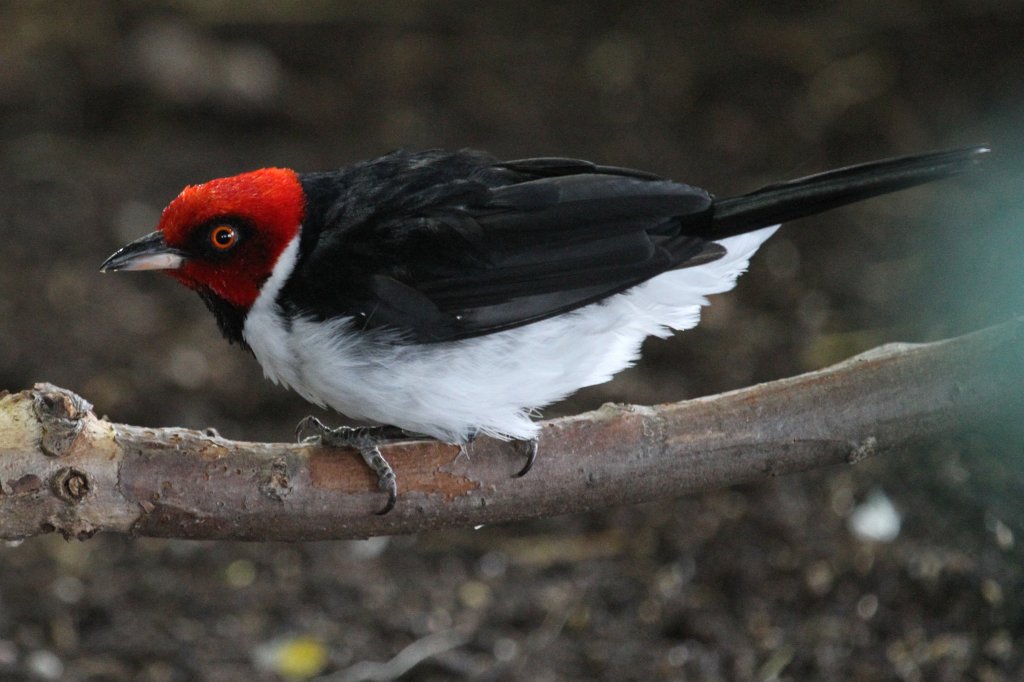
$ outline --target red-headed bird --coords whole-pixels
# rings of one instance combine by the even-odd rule
[[[300,424],[328,443],[356,446],[377,474],[390,511],[397,495],[396,477],[376,446],[382,437],[422,435],[461,445],[480,433],[529,443],[527,470],[536,454],[536,411],[586,386],[602,383],[637,360],[642,339],[694,327],[708,296],[730,290],[756,250],[785,221],[963,172],[975,166],[986,148],[976,147],[863,164],[770,186],[743,196],[718,200],[705,190],[643,172],[563,158],[539,158],[502,162],[480,151],[399,151],[336,171],[307,173],[272,167],[187,187],[164,210],[156,231],[121,248],[101,266],[104,271],[161,269],[201,295],[227,339],[251,351],[270,380],[293,389],[310,402],[386,427],[329,429],[310,417]]]

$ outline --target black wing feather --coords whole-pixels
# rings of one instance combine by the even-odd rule
[[[649,173],[563,158],[538,158],[501,162],[481,152],[397,152],[335,172],[300,175],[308,201],[299,260],[278,301],[288,312],[326,319],[338,316],[359,317],[366,328],[392,327],[416,342],[448,341],[510,328],[567,312],[625,290],[666,270],[701,264],[722,257],[724,249],[712,241],[976,168],[988,148],[974,147],[864,164],[774,185],[743,196],[715,201],[702,189],[667,181]]]
[[[709,220],[711,199],[704,190],[664,180],[650,174],[560,158],[527,159],[502,163],[477,152],[398,152],[339,172],[301,176],[309,201],[300,260],[281,297],[294,313],[325,319],[337,316],[359,317],[364,328],[394,327],[412,341],[426,342],[454,340],[506,329],[563,313],[624,290],[669,269],[712,260],[725,253],[718,245],[683,233],[682,220]]]

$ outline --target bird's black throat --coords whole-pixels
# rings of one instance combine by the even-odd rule
[[[210,311],[214,314],[219,328],[224,337],[231,343],[238,343],[244,350],[251,351],[242,334],[245,318],[245,311],[230,303],[207,288],[198,289],[198,294]]]

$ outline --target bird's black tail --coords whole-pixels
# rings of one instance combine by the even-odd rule
[[[711,232],[715,239],[743,233],[759,228],[818,213],[850,203],[966,172],[978,166],[982,157],[990,150],[986,147],[979,146],[883,160],[847,167],[768,186],[744,195],[714,201]]]

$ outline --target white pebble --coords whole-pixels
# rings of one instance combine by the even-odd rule
[[[849,518],[848,525],[851,531],[861,540],[883,542],[891,542],[898,536],[901,529],[901,515],[890,500],[881,489],[876,488],[870,492],[866,500],[855,508]]]

